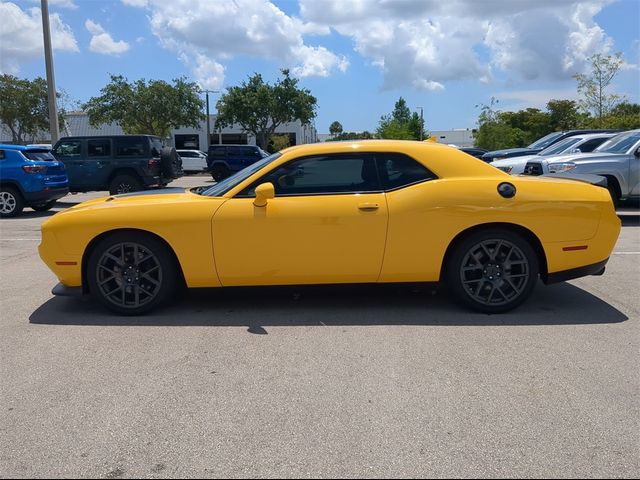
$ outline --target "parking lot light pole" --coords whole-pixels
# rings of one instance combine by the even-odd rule
[[[41,0],[41,9],[43,29],[44,47],[48,93],[49,116],[51,143],[53,145],[57,142],[60,136],[56,100],[56,92],[54,75],[50,28],[48,6],[48,0]]]
[[[211,142],[210,131],[210,118],[209,97],[209,93],[220,93],[220,91],[214,90],[203,90],[206,94],[206,101],[207,123],[207,146],[206,144],[207,152]]]

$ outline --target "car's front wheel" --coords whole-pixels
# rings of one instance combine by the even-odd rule
[[[497,229],[477,232],[464,239],[455,246],[446,266],[446,278],[449,289],[458,299],[473,309],[486,313],[501,313],[511,310],[526,300],[534,289],[539,273],[539,262],[535,250],[525,238],[510,231]]]
[[[142,234],[125,232],[121,232],[105,237],[92,251],[88,260],[86,276],[91,294],[108,308],[118,313],[128,315],[138,315],[148,312],[173,296],[177,285],[178,269],[175,258],[167,246],[156,238]]]
[[[229,170],[226,166],[222,165],[214,165],[211,169],[211,174],[213,179],[217,182],[221,181],[222,180],[230,175],[230,171]]]

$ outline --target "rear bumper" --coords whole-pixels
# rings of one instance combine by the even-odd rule
[[[606,265],[609,259],[609,258],[593,264],[567,270],[547,274],[542,279],[545,284],[550,284],[557,283],[573,279],[591,275],[600,275],[604,274]]]
[[[64,187],[60,187],[50,188],[46,191],[30,192],[24,192],[25,201],[29,204],[33,204],[44,203],[61,198],[65,196],[69,193],[68,185]]]

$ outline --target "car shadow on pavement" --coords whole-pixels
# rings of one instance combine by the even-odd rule
[[[473,312],[457,304],[443,291],[435,291],[429,286],[384,285],[352,286],[276,287],[209,289],[190,290],[169,305],[144,316],[130,317],[114,315],[87,298],[54,297],[35,310],[29,319],[32,324],[112,326],[183,326],[248,327],[250,333],[266,333],[265,328],[279,326],[361,326],[394,325],[457,326],[500,326],[605,324],[622,322],[628,319],[626,315],[604,301],[584,290],[568,283],[549,286],[539,285],[526,303],[513,311],[505,314],[491,315]]]

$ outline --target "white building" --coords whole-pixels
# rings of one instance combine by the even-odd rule
[[[456,129],[440,131],[435,131],[433,130],[429,132],[431,136],[435,136],[437,143],[450,144],[460,147],[473,147],[475,144],[475,140],[473,136],[474,129]]]
[[[85,136],[120,135],[124,133],[121,127],[115,123],[101,125],[95,128],[90,125],[88,115],[83,112],[72,112],[65,115],[63,125],[60,125],[60,136]],[[207,123],[204,119],[197,128],[186,127],[172,130],[169,142],[177,148],[207,150]],[[251,135],[244,133],[240,127],[235,125],[218,131],[215,128],[216,115],[209,115],[209,123],[211,135],[209,144],[256,144],[255,138]],[[289,136],[290,145],[294,145],[317,142],[317,133],[314,124],[302,125],[300,121],[297,121],[279,126],[275,133]],[[49,131],[41,133],[33,138],[27,139],[27,143],[35,143],[42,144],[51,143]],[[5,125],[0,125],[0,143],[12,143],[12,136],[10,131]]]

